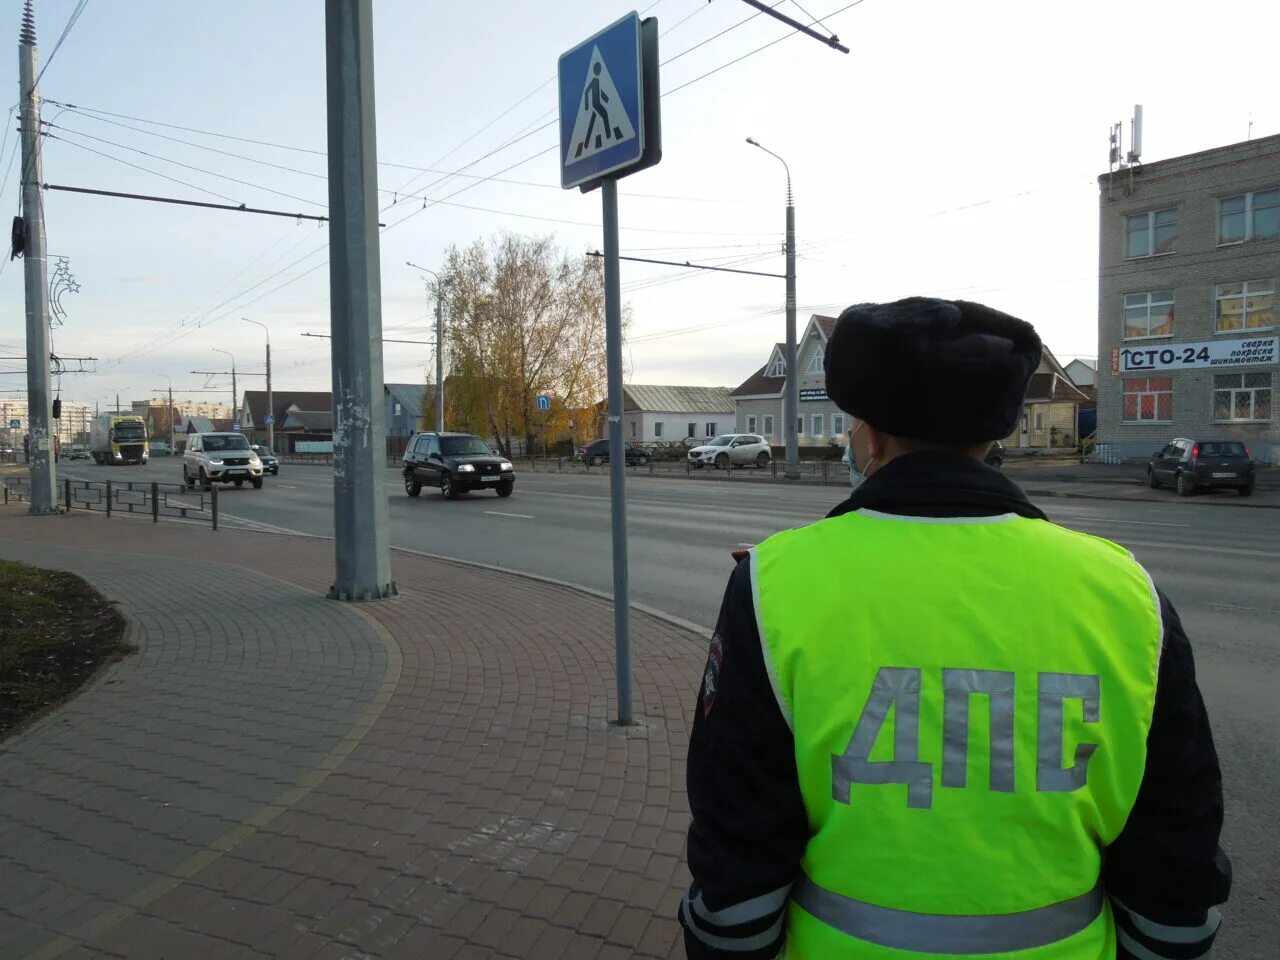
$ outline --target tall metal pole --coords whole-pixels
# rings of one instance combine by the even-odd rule
[[[443,352],[444,348],[443,305],[442,298],[444,282],[437,272],[406,261],[406,265],[423,273],[432,275],[436,279],[435,296],[436,303],[435,308],[436,330],[435,342],[436,352],[435,419],[434,428],[436,432],[444,432],[444,377]]]
[[[271,347],[268,326],[264,323],[246,318],[241,318],[246,322],[263,327],[266,337],[266,368],[267,418],[267,448],[274,453],[274,420],[275,410],[273,401],[272,382]]]
[[[444,432],[444,368],[443,361],[444,341],[442,291],[438,284],[436,293],[436,366],[435,409],[435,432]]]
[[[790,175],[787,171],[788,190],[786,212],[786,367],[784,411],[787,420],[786,443],[786,476],[790,479],[799,479],[798,426],[799,411],[798,392],[799,373],[797,356],[796,275],[795,213],[791,189]]]
[[[171,381],[169,385],[168,395],[169,411],[168,409],[169,431],[169,454],[171,457],[176,455],[175,437],[175,421],[172,388]]]
[[[632,718],[630,669],[629,596],[625,486],[625,454],[622,425],[623,396],[622,337],[617,190],[616,180],[609,178],[602,183],[604,268],[608,394],[608,433],[610,457],[610,486],[612,530],[613,588],[616,653],[616,674],[619,724],[631,724]]]
[[[326,0],[326,67],[329,170],[331,349],[334,423],[335,576],[329,597],[345,601],[372,600],[393,596],[389,543],[381,317],[372,18],[372,0]]]
[[[799,407],[799,373],[797,367],[796,294],[796,254],[793,192],[789,167],[784,159],[749,136],[746,142],[779,160],[785,168],[787,184],[785,232],[785,276],[786,288],[785,375],[783,399],[785,458],[784,476],[790,479],[799,479],[798,429]]]
[[[231,358],[232,378],[232,400],[231,409],[233,428],[234,429],[238,426],[237,407],[238,400],[237,391],[237,384],[236,363],[234,355],[229,351],[219,348],[212,348],[217,352],[223,353]]]
[[[21,179],[23,216],[25,229],[24,248],[28,422],[29,447],[28,452],[31,491],[29,512],[33,514],[52,514],[58,511],[53,443],[50,432],[52,413],[51,356],[44,219],[40,184],[42,180],[39,95],[36,86],[36,37],[31,2],[27,0],[20,35],[19,59],[20,73],[20,112],[22,167]]]

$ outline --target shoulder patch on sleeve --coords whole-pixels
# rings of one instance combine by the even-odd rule
[[[702,704],[704,718],[709,716],[714,706],[718,689],[719,675],[724,656],[724,647],[722,639],[718,633],[713,633],[708,658],[704,674]]]

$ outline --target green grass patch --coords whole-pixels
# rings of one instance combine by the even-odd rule
[[[106,662],[116,660],[135,649],[123,639],[126,623],[116,608],[78,576],[0,560],[0,739],[68,698]]]

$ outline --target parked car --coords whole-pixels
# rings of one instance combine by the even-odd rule
[[[752,434],[724,434],[693,448],[686,454],[689,464],[697,469],[710,465],[718,469],[727,469],[737,466],[753,465],[761,469],[768,467],[772,456],[772,451],[768,442],[761,436]]]
[[[578,458],[591,465],[596,466],[610,462],[609,443],[608,439],[601,439],[591,443],[579,452]],[[652,459],[652,452],[646,449],[629,444],[624,442],[625,458],[625,463],[630,466],[647,466]]]
[[[1147,470],[1148,483],[1153,490],[1169,482],[1180,496],[1190,496],[1199,489],[1235,488],[1241,497],[1254,493],[1256,477],[1255,465],[1249,448],[1242,441],[1224,440],[1197,440],[1177,438],[1153,455]]]
[[[474,490],[493,489],[501,497],[511,497],[515,483],[514,467],[508,459],[494,454],[486,442],[478,436],[467,433],[420,433],[412,438],[403,456],[403,477],[406,494],[416,498],[423,487],[438,488],[447,499],[457,499],[460,495]]]
[[[1001,468],[1005,458],[1006,449],[1004,445],[1001,441],[997,440],[992,443],[984,460],[985,464],[997,469]]]
[[[262,464],[264,473],[269,473],[274,476],[278,476],[279,470],[279,460],[277,456],[270,448],[260,445],[251,445],[251,450],[257,454]]]
[[[183,481],[187,487],[193,487],[198,482],[203,490],[210,490],[214,483],[232,483],[240,488],[246,480],[251,482],[255,490],[263,487],[263,470],[261,461],[251,448],[245,435],[234,432],[211,432],[190,435],[183,458]]]

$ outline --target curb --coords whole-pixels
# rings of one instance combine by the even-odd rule
[[[392,545],[390,550],[440,562],[456,564],[475,569],[498,573],[569,590],[612,604],[612,595],[604,591],[555,578],[477,561],[469,560]],[[645,604],[632,602],[629,609],[658,621],[694,635],[700,639],[709,637],[713,628],[680,618]],[[272,536],[296,537],[334,542],[335,537],[313,534],[282,527],[266,528],[240,527],[229,525],[225,528],[244,534],[258,534]],[[226,515],[229,520],[245,522],[243,518]]]
[[[1024,488],[1023,492],[1029,497],[1038,497],[1114,501],[1134,503],[1153,503],[1169,505],[1181,503],[1186,504],[1186,500],[1141,496],[1135,497],[1112,494],[1070,492],[1058,490],[1039,490]],[[1217,501],[1202,499],[1198,503],[1223,507],[1280,510],[1280,504],[1269,504],[1232,501]]]

